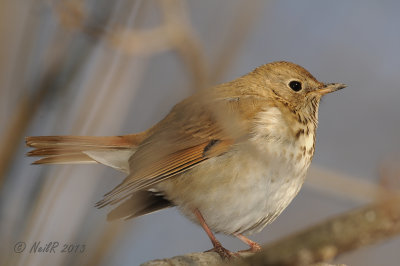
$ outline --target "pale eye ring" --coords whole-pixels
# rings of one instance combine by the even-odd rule
[[[294,80],[289,82],[289,86],[292,90],[297,92],[301,90],[302,89],[302,85],[301,82]]]

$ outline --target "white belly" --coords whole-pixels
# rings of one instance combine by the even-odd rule
[[[272,157],[272,153],[258,153],[248,149],[236,149],[226,154],[208,160],[183,174],[158,184],[156,188],[164,193],[169,200],[179,207],[183,214],[192,220],[198,222],[192,212],[195,208],[199,209],[211,230],[227,234],[242,233],[250,234],[259,231],[266,225],[273,221],[287,206],[296,195],[303,183],[306,169],[303,162],[301,166],[288,158],[279,157]]]

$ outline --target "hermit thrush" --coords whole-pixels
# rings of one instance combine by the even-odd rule
[[[288,62],[274,62],[259,67],[249,74],[227,83],[201,91],[177,104],[165,118],[145,132],[129,135],[110,137],[46,136],[26,137],[27,145],[36,149],[29,152],[28,156],[43,156],[34,164],[69,163],[100,163],[125,172],[129,175],[97,204],[97,208],[120,203],[108,214],[108,219],[132,218],[172,206],[178,206],[183,214],[203,227],[212,241],[215,250],[223,257],[229,257],[233,254],[222,247],[211,232],[220,232],[236,236],[250,246],[250,250],[257,251],[261,246],[242,235],[257,232],[273,221],[288,205],[296,195],[302,185],[314,153],[319,103],[322,95],[344,88],[344,84],[324,84],[318,81],[302,67]]]

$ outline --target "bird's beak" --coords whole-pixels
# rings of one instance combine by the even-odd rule
[[[330,84],[326,84],[321,88],[316,90],[317,93],[321,95],[321,96],[326,94],[329,93],[342,89],[346,87],[346,85],[341,83],[328,83]]]

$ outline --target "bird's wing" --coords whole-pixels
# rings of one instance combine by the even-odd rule
[[[102,200],[97,203],[98,208],[110,204],[114,204],[128,197],[137,191],[149,189],[152,185],[183,172],[210,158],[218,156],[226,152],[236,143],[248,138],[251,128],[251,120],[265,105],[265,99],[255,96],[238,96],[236,97],[225,97],[213,99],[206,104],[200,100],[195,101],[191,98],[180,103],[173,108],[169,115],[152,128],[150,136],[140,145],[130,159],[130,175],[120,184],[106,195]]]

